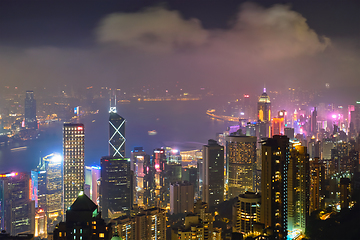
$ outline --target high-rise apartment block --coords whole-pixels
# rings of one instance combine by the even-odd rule
[[[260,207],[261,197],[259,193],[249,192],[245,192],[244,194],[240,194],[236,199],[235,203],[233,207],[233,232],[244,233],[249,233],[254,231],[254,222],[260,222]]]
[[[130,158],[102,157],[100,162],[101,166],[100,204],[103,214],[104,218],[113,218],[113,215],[119,213],[127,213],[131,210],[133,203],[133,173],[130,169]]]
[[[325,168],[324,163],[320,162],[318,158],[315,158],[314,160],[310,162],[310,202],[309,211],[310,215],[313,211],[319,210],[322,206],[321,204],[323,201],[323,196],[325,188],[324,186],[325,178]]]
[[[83,124],[64,124],[63,131],[63,151],[64,161],[63,165],[64,181],[64,208],[65,210],[72,205],[72,204],[77,198],[79,194],[83,189],[84,185],[84,156],[85,158],[84,145],[85,137]]]
[[[270,138],[263,142],[262,149],[262,167],[261,190],[261,212],[260,217],[261,221],[265,226],[265,228],[271,228],[276,236],[280,239],[286,239],[288,226],[288,170],[290,157],[289,146],[289,139],[285,136],[280,136],[276,135],[272,138]]]
[[[310,183],[309,159],[309,155],[307,153],[307,148],[300,145],[300,143],[295,143],[291,148],[290,152],[290,156],[288,169],[288,197],[287,195],[288,203],[288,231],[300,230],[304,233],[307,225],[307,221],[309,214]]]
[[[36,101],[34,98],[34,92],[32,91],[26,91],[25,104],[25,127],[29,129],[37,129],[36,108]]]
[[[5,230],[12,235],[16,235],[20,233],[34,233],[35,229],[35,201],[33,201],[32,190],[32,180],[30,174],[13,172],[12,173],[0,174],[0,227]]]
[[[175,183],[171,183],[170,186],[170,213],[172,214],[185,213],[189,213],[194,211],[194,189],[193,184],[192,184],[188,182],[180,182]]]
[[[210,207],[211,206],[217,205],[222,202],[223,202],[224,198],[224,147],[219,145],[215,140],[209,139],[208,144],[203,146],[203,161],[202,172],[203,170],[202,177],[203,177],[202,182],[202,197],[203,201],[208,203]]]
[[[134,216],[125,216],[112,220],[113,225],[114,224],[121,239],[134,240],[142,239],[143,240],[154,240],[152,239],[165,240],[166,238],[166,210],[158,208],[150,208],[139,213]]]
[[[229,191],[228,194],[228,199],[233,198],[247,191],[254,191],[254,173],[256,161],[256,149],[257,137],[238,135],[234,134],[226,137],[226,153],[227,165],[228,187]]]

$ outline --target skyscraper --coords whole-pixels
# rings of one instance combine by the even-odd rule
[[[285,136],[276,135],[272,138],[270,138],[263,142],[262,149],[262,159],[261,206],[261,213],[260,215],[261,221],[265,226],[265,228],[271,228],[276,236],[280,239],[286,239],[287,235],[288,219],[288,181],[289,151],[289,139]]]
[[[266,88],[264,88],[264,91],[258,100],[258,120],[261,121],[266,122],[270,122],[271,120],[271,103],[270,98],[267,94],[266,92]]]
[[[256,161],[256,145],[257,139],[256,137],[232,134],[226,138],[226,146],[227,172],[229,193],[228,194],[228,199],[233,198],[247,191],[254,191],[254,185],[253,187],[254,179],[254,173]]]
[[[62,216],[63,208],[63,169],[62,156],[59,154],[53,153],[43,157],[37,169],[37,173],[38,197],[38,207],[44,210],[45,213],[49,222],[48,227],[49,231],[53,229],[54,225],[56,225]],[[32,170],[32,174],[34,173]]]
[[[84,124],[64,124],[63,131],[63,151],[64,161],[63,165],[64,169],[64,210],[71,206],[78,196],[79,192],[83,190],[84,184],[84,144],[85,135],[84,134]]]
[[[25,106],[25,127],[29,129],[37,129],[36,110],[36,101],[34,98],[34,92],[32,91],[26,91]]]
[[[233,232],[245,233],[254,232],[254,223],[260,221],[260,203],[261,197],[259,193],[250,192],[246,192],[243,194],[241,194],[237,197],[233,207]]]
[[[111,239],[112,231],[111,224],[107,224],[101,216],[101,212],[98,211],[98,206],[93,202],[83,193],[81,193],[70,207],[66,210],[66,221],[58,224],[54,230],[53,239],[58,240],[64,240],[71,239],[82,240],[89,239],[96,240],[106,240]]]
[[[16,235],[20,233],[34,233],[35,227],[35,201],[32,200],[32,195],[33,193],[31,188],[32,184],[32,180],[30,174],[13,172],[12,173],[0,174],[0,227],[8,232],[12,235]]]
[[[109,156],[113,157],[124,158],[125,156],[125,144],[126,140],[125,135],[125,119],[118,114],[117,113],[116,107],[110,107],[110,109],[109,114],[110,112],[109,121]],[[115,100],[115,105],[116,103],[116,98]]]
[[[194,212],[194,189],[193,184],[192,184],[188,182],[178,182],[176,183],[171,183],[170,186],[170,213],[172,214],[185,213]]]
[[[309,160],[309,156],[307,153],[307,148],[300,145],[300,143],[294,143],[290,150],[290,154],[288,176],[288,229],[290,232],[296,230],[301,230],[301,232],[305,233],[305,229],[307,225],[307,220],[309,215],[310,195],[310,177]]]
[[[130,169],[130,158],[102,157],[100,162],[101,168],[100,203],[104,218],[111,218],[113,214],[120,213],[118,212],[127,213],[131,210],[133,203],[133,173]]]
[[[222,202],[223,202],[224,198],[224,147],[220,146],[215,140],[208,140],[208,145],[203,145],[203,164],[202,171],[203,171],[202,175],[203,179],[202,184],[203,185],[202,190],[202,197],[203,201],[208,203],[210,207],[211,206],[217,205]]]
[[[266,88],[264,88],[264,92],[262,94],[258,99],[258,122],[262,123],[263,124],[259,124],[259,128],[258,133],[260,138],[267,137],[269,137],[271,132],[271,124],[270,126],[271,120],[271,103],[270,98],[267,94],[266,92]]]

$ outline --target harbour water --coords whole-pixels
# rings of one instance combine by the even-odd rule
[[[190,150],[198,148],[207,143],[208,139],[216,137],[216,133],[225,131],[227,127],[230,123],[211,118],[206,115],[206,110],[212,108],[221,102],[216,98],[206,98],[198,101],[176,101],[154,102],[139,102],[135,101],[125,104],[118,104],[117,109],[118,114],[126,119],[126,156],[129,157],[131,149],[136,146],[143,146],[146,152],[151,153],[153,149],[164,146],[168,146],[178,148],[182,150]],[[40,128],[40,135],[39,139],[13,143],[0,147],[0,172],[21,171],[29,171],[37,166],[40,158],[54,152],[62,153],[62,123],[58,122]],[[99,114],[87,115],[79,120],[85,125],[85,160],[87,165],[99,165],[99,159],[108,154],[108,134],[109,130],[108,121],[108,101],[104,101],[99,104]]]

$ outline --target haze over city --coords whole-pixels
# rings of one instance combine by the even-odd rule
[[[359,85],[359,35],[356,24],[360,21],[357,11],[359,4],[355,1],[336,1],[326,5],[320,2],[286,1],[253,1],[249,2],[217,1],[204,2],[176,1],[165,2],[154,1],[108,2],[102,3],[94,1],[65,1],[59,2],[33,1],[1,1],[0,42],[2,83],[6,86],[17,86],[23,88],[46,87],[53,90],[66,84],[79,88],[90,86],[104,86],[136,91],[143,87],[157,88],[161,91],[180,88],[186,91],[196,91],[201,88],[218,93],[233,93],[244,91],[255,94],[259,88],[265,84],[272,90],[283,90],[289,87],[302,87],[308,89],[325,90],[327,85],[332,97],[355,101],[356,89]]]
[[[265,0],[243,1],[218,0],[204,1],[139,1],[34,1],[2,0],[0,7],[0,239],[39,240],[120,240],[189,240],[287,240],[358,239],[360,206],[360,31],[360,1],[285,1]]]

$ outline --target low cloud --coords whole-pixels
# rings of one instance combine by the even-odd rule
[[[176,11],[171,11],[161,7],[151,8],[138,13],[123,13],[111,14],[103,19],[97,30],[97,36],[100,43],[112,43],[124,47],[130,47],[144,51],[168,53],[188,47],[201,47],[200,51],[220,51],[225,54],[230,53],[271,60],[290,58],[305,55],[312,55],[325,50],[330,44],[330,40],[325,37],[319,36],[307,25],[306,20],[303,16],[284,5],[276,5],[267,9],[251,3],[245,3],[241,7],[235,22],[226,30],[215,29],[211,30],[203,29],[199,20],[195,19],[186,20]]]
[[[177,11],[170,11],[161,7],[156,7],[154,8],[150,8],[138,13],[114,13],[104,18],[101,22],[97,32],[99,42],[104,43],[112,43],[121,45],[121,46],[134,48],[152,52],[168,52],[178,48],[197,46],[201,45],[208,39],[208,32],[202,28],[200,22],[196,19],[184,20]]]

